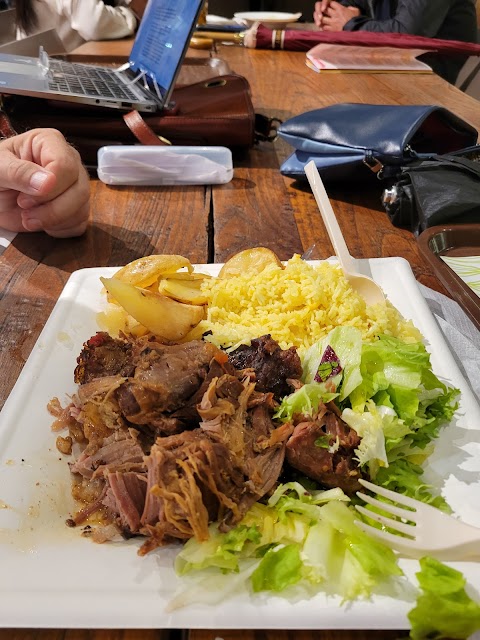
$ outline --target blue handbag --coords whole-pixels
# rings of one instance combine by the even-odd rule
[[[294,148],[293,154],[284,161],[280,169],[282,174],[293,178],[305,180],[304,165],[313,160],[324,180],[364,180],[372,172],[379,178],[392,178],[399,174],[402,168],[411,162],[429,158],[434,155],[449,153],[476,144],[478,135],[475,128],[445,108],[433,105],[379,105],[348,103],[342,103],[303,113],[282,123],[278,130],[279,135]]]

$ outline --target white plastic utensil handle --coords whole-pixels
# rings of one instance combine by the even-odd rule
[[[324,223],[338,259],[343,269],[347,273],[358,273],[357,261],[350,254],[325,188],[314,161],[311,161],[305,165],[305,172],[314,195]]]

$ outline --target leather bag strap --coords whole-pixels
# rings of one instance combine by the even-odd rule
[[[438,159],[446,160],[454,165],[459,166],[463,168],[468,172],[480,178],[480,163],[472,161],[467,158],[463,158],[452,154],[445,154]]]
[[[135,110],[133,110],[123,116],[123,118],[130,130],[139,141],[141,143],[145,145],[167,145],[171,144],[167,139],[157,135],[145,121],[139,112]]]
[[[0,139],[8,138],[17,135],[17,133],[13,127],[8,116],[5,112],[0,109]]]

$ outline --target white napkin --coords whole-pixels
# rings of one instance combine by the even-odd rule
[[[476,327],[457,302],[419,283],[420,290],[437,322],[450,349],[461,371],[480,403],[480,332]]]
[[[0,256],[9,245],[16,235],[16,233],[0,228]]]

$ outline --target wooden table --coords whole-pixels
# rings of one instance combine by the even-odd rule
[[[57,240],[42,234],[19,234],[0,258],[0,327],[2,339],[0,345],[0,407],[4,403],[70,274],[83,267],[120,265],[151,252],[184,254],[194,263],[221,262],[239,250],[260,244],[273,248],[283,260],[316,244],[315,258],[327,258],[333,253],[310,190],[280,176],[279,165],[291,149],[278,139],[274,144],[263,142],[235,162],[235,177],[230,184],[212,187],[158,188],[109,187],[94,178],[91,182],[91,226],[82,238]],[[402,74],[366,75],[354,74],[320,75],[305,67],[303,53],[258,51],[219,46],[218,55],[227,60],[232,69],[250,79],[256,111],[283,119],[307,110],[339,102],[370,102],[396,104],[442,104],[480,129],[480,110],[477,103],[434,75],[411,76]],[[439,291],[442,287],[420,254],[412,233],[392,227],[380,204],[381,184],[347,184],[329,188],[333,203],[352,254],[357,257],[402,256],[407,259],[420,282]],[[215,640],[391,640],[408,635],[400,632],[340,631],[223,631],[201,630],[181,632],[177,630],[15,630],[0,630],[0,640]],[[89,52],[95,54],[95,47],[90,43]]]

